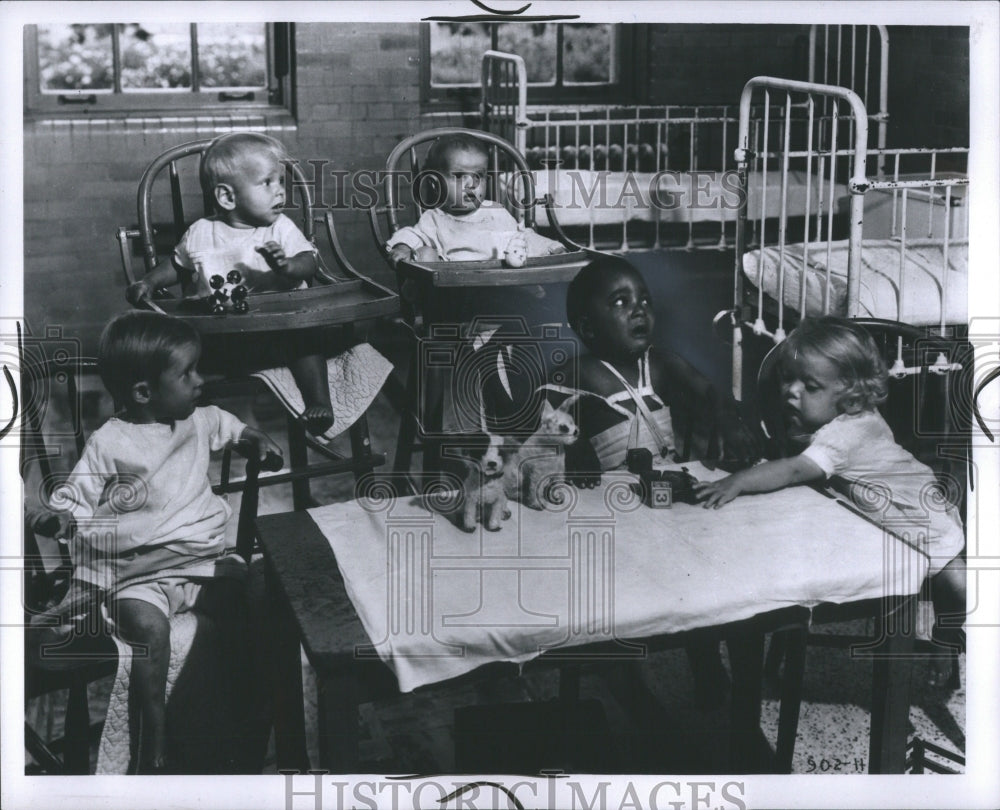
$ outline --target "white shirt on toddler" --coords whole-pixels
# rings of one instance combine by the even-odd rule
[[[211,275],[219,275],[224,279],[233,268],[241,273],[244,284],[250,292],[284,288],[276,284],[276,276],[257,249],[270,241],[280,244],[288,259],[303,252],[314,252],[314,247],[287,216],[280,214],[273,224],[265,227],[249,228],[235,228],[214,217],[200,219],[192,224],[175,249],[173,259],[176,265],[192,274],[193,283],[184,284],[184,296],[201,298],[212,294],[213,290],[209,283]],[[302,281],[297,288],[305,288],[306,282]]]
[[[814,462],[837,488],[844,490],[854,504],[875,522],[897,535],[908,533],[913,543],[925,536],[927,541],[919,543],[921,549],[930,555],[929,574],[936,573],[962,551],[965,541],[957,508],[943,498],[933,471],[896,442],[888,425],[876,410],[841,415],[815,431],[802,455]]]

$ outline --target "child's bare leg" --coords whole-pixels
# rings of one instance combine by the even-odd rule
[[[166,739],[165,694],[170,651],[169,619],[157,607],[145,601],[125,598],[116,602],[118,624],[122,638],[135,648],[132,665],[132,681],[138,697],[142,719],[140,745],[141,759],[139,765],[141,772],[162,768],[166,765]]]
[[[960,685],[958,674],[954,669],[955,653],[965,649],[965,632],[963,628],[966,608],[966,567],[964,557],[957,556],[932,578],[931,584],[935,615],[935,625],[932,631],[932,639],[935,645],[934,656],[931,661],[930,685],[956,687]]]
[[[322,434],[334,424],[334,417],[330,397],[326,359],[322,355],[312,354],[296,357],[289,362],[289,367],[304,400],[305,408],[302,418],[307,430],[314,435]]]

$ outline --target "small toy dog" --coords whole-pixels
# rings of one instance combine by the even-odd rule
[[[468,466],[468,471],[463,483],[464,506],[463,511],[463,530],[473,532],[479,521],[488,531],[498,531],[501,527],[501,521],[510,519],[511,513],[507,506],[507,498],[504,487],[504,460],[501,453],[503,438],[487,433],[481,433],[469,438],[462,450]]]
[[[537,509],[544,509],[547,487],[565,479],[565,457],[563,451],[566,446],[576,441],[579,435],[579,429],[569,409],[578,397],[573,395],[555,408],[544,400],[539,427],[507,462],[504,480],[507,497]]]

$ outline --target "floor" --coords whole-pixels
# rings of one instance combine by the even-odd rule
[[[385,773],[442,773],[480,770],[476,758],[483,749],[515,751],[522,759],[511,763],[520,772],[537,772],[539,766],[632,773],[725,773],[725,742],[728,725],[728,703],[703,711],[694,706],[692,678],[683,649],[653,653],[639,664],[585,668],[581,677],[582,718],[572,733],[573,750],[564,748],[564,738],[547,734],[557,714],[558,674],[554,669],[528,665],[520,674],[512,666],[500,677],[463,679],[458,685],[425,688],[392,700],[364,706],[361,754],[365,771]],[[847,650],[810,647],[807,659],[803,702],[793,764],[793,773],[858,773],[867,771],[871,662],[853,658]],[[914,665],[910,733],[960,755],[965,749],[965,655],[960,656],[962,688],[946,692],[926,685],[929,664],[921,660]],[[690,307],[678,302],[689,297],[707,311],[716,303],[726,306],[729,265],[723,256],[714,257],[708,278],[715,277],[716,301],[705,302],[690,294],[691,273],[706,271],[691,254],[677,254],[685,266],[678,289],[653,293],[679,315],[679,319],[659,321],[657,333],[677,330],[679,320],[694,318]],[[399,415],[386,396],[379,396],[369,411],[374,449],[387,454],[391,466]],[[281,440],[283,415],[268,397],[222,404]],[[95,379],[84,385],[85,430],[92,431],[109,415],[110,405]],[[368,339],[399,367],[405,363],[406,349],[401,328],[388,326],[374,331]],[[771,747],[776,743],[778,710],[776,678],[766,679],[761,728]],[[346,477],[314,481],[313,496],[325,504],[351,497],[352,480]],[[287,486],[262,489],[260,514],[290,510],[292,501]],[[29,707],[29,717],[58,733],[62,707],[50,704]],[[725,351],[710,346],[702,336],[685,332],[685,341],[700,348],[701,360],[711,366],[725,361]],[[48,415],[48,426],[65,424],[65,416],[55,406]],[[100,684],[91,703],[95,721],[102,711]],[[828,628],[839,632],[857,632],[866,629],[858,624]],[[315,708],[308,668],[306,676],[307,702]],[[276,771],[271,752],[264,772]],[[315,727],[310,727],[312,748],[315,753]],[[941,761],[950,768],[961,770],[954,762]]]

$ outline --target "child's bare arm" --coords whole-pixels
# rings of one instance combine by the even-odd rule
[[[126,300],[134,306],[145,298],[150,297],[155,289],[174,285],[180,282],[180,274],[176,266],[171,262],[162,262],[142,279],[130,285],[126,290]]]
[[[280,457],[282,454],[281,448],[265,433],[247,425],[240,434],[239,441],[247,444],[254,448],[258,454],[259,460],[264,461],[269,451]]]
[[[810,459],[803,455],[790,458],[769,461],[748,469],[740,471],[720,480],[711,482],[699,482],[694,485],[698,499],[703,501],[703,506],[707,508],[718,508],[731,501],[740,494],[767,492],[798,484],[819,480],[825,477],[821,468]]]
[[[280,244],[274,241],[270,241],[257,248],[257,252],[261,254],[272,271],[285,279],[298,282],[310,279],[316,275],[317,269],[316,255],[311,251],[303,251],[291,257],[287,256]]]

